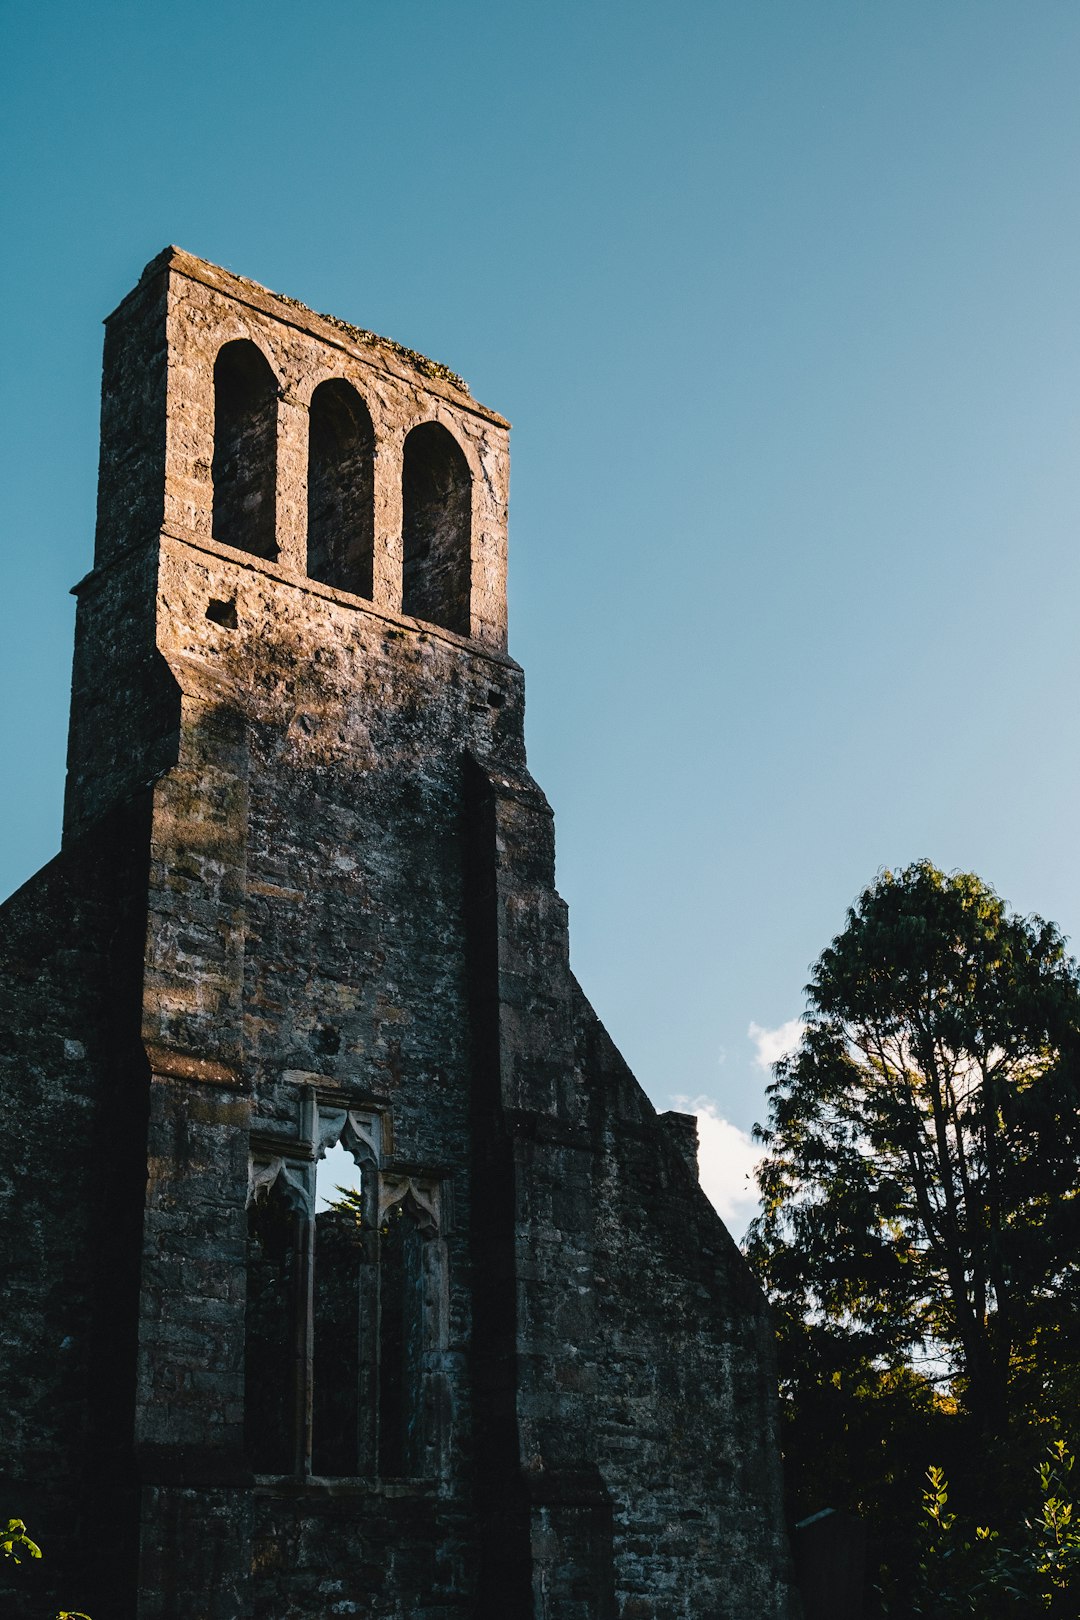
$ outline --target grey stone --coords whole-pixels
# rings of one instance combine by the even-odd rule
[[[555,890],[553,816],[525,766],[522,671],[505,650],[508,425],[444,367],[170,248],[107,321],[96,564],[79,586],[64,847],[0,912],[4,1290],[0,1351],[3,1469],[11,1503],[48,1550],[4,1611],[28,1616],[63,1601],[110,1620],[310,1620],[332,1612],[401,1619],[786,1620],[795,1613],[782,1517],[772,1336],[763,1296],[696,1181],[693,1120],[654,1112],[569,972],[566,909]],[[314,1216],[316,1162],[338,1140],[353,1158],[361,1190],[357,1216]]]

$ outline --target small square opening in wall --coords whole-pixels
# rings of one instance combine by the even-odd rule
[[[236,629],[238,625],[235,597],[227,601],[210,600],[207,606],[205,615],[207,619],[227,629]]]

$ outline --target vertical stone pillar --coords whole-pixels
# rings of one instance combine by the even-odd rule
[[[243,1384],[248,1140],[251,1106],[242,1068],[241,1041],[247,817],[247,751],[245,722],[232,711],[185,696],[179,763],[155,789],[142,1036],[152,1069],[135,1414],[135,1449],[143,1495],[138,1620],[173,1620],[180,1614],[207,1620],[238,1620],[249,1612],[251,1492],[243,1454]]]
[[[372,599],[375,605],[396,612],[401,612],[403,547],[402,536],[402,440],[400,434],[377,438],[374,468],[374,546]]]
[[[481,477],[474,476],[471,540],[470,602],[471,636],[501,649],[507,647],[507,568],[509,453],[504,436],[493,437],[473,448],[480,463]]]
[[[189,532],[204,538],[211,538],[213,506],[212,464],[214,451],[215,413],[213,352],[208,353],[200,330],[198,310],[190,296],[190,284],[182,277],[170,277],[168,308],[168,394],[166,408],[166,449],[164,473],[164,527],[174,532]]]
[[[306,406],[288,391],[278,400],[276,512],[278,563],[301,576],[307,574],[307,493],[309,414]]]
[[[201,1620],[239,1620],[250,1613],[252,1497],[243,1451],[243,1378],[248,1100],[225,1073],[174,1056],[170,1072],[153,1074],[149,1130],[150,1166],[145,1213],[136,1417],[136,1460],[142,1487],[138,1620],[175,1620],[178,1615],[198,1615]]]
[[[519,1612],[544,1620],[610,1620],[614,1613],[611,1506],[596,1464],[592,1433],[597,1349],[592,1297],[594,1219],[589,1124],[575,1069],[565,906],[554,889],[554,846],[551,810],[531,779],[467,763],[471,829],[470,866],[473,1002],[476,1029],[476,1174],[491,1186],[489,1230],[478,1234],[477,1333],[492,1336],[478,1351],[475,1367],[478,1428],[487,1442],[496,1517],[477,1615],[493,1620],[509,1611],[503,1585],[523,1565],[529,1572],[529,1592],[515,1594]]]

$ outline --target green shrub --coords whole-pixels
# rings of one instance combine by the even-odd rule
[[[1073,1499],[1075,1458],[1063,1439],[1050,1445],[1047,1458],[1037,1468],[1039,1507],[1008,1533],[977,1525],[973,1536],[964,1531],[949,1508],[948,1486],[942,1469],[932,1466],[927,1472],[928,1484],[923,1493],[922,1543],[912,1613],[922,1620],[948,1620],[954,1616],[971,1615],[983,1620],[1005,1620],[1042,1614],[1057,1620],[1075,1620],[1080,1610],[1080,1519]]]

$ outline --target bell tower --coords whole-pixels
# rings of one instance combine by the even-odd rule
[[[654,1111],[570,974],[566,907],[555,889],[553,815],[525,765],[523,673],[506,650],[508,426],[444,366],[170,247],[107,321],[95,566],[79,586],[63,849],[0,913],[0,1106],[10,1127],[0,1194],[0,1241],[13,1261],[1,1283],[0,1409],[21,1414],[0,1464],[52,1559],[22,1620],[50,1602],[124,1620],[317,1620],[336,1612],[406,1620],[658,1620],[671,1614],[790,1620],[769,1319],[760,1291],[697,1183],[693,1120]],[[318,1192],[329,1154],[352,1165],[353,1184],[328,1200]]]
[[[95,569],[80,587],[66,827],[77,831],[161,767],[171,746],[162,666],[180,657],[220,669],[212,632],[182,624],[174,602],[155,594],[183,562],[222,584],[215,608],[208,597],[202,616],[221,628],[253,633],[252,623],[230,625],[237,601],[261,579],[263,588],[377,618],[392,631],[465,642],[494,655],[506,652],[508,423],[473,400],[464,382],[446,367],[170,247],[147,267],[137,285],[106,323]]]

